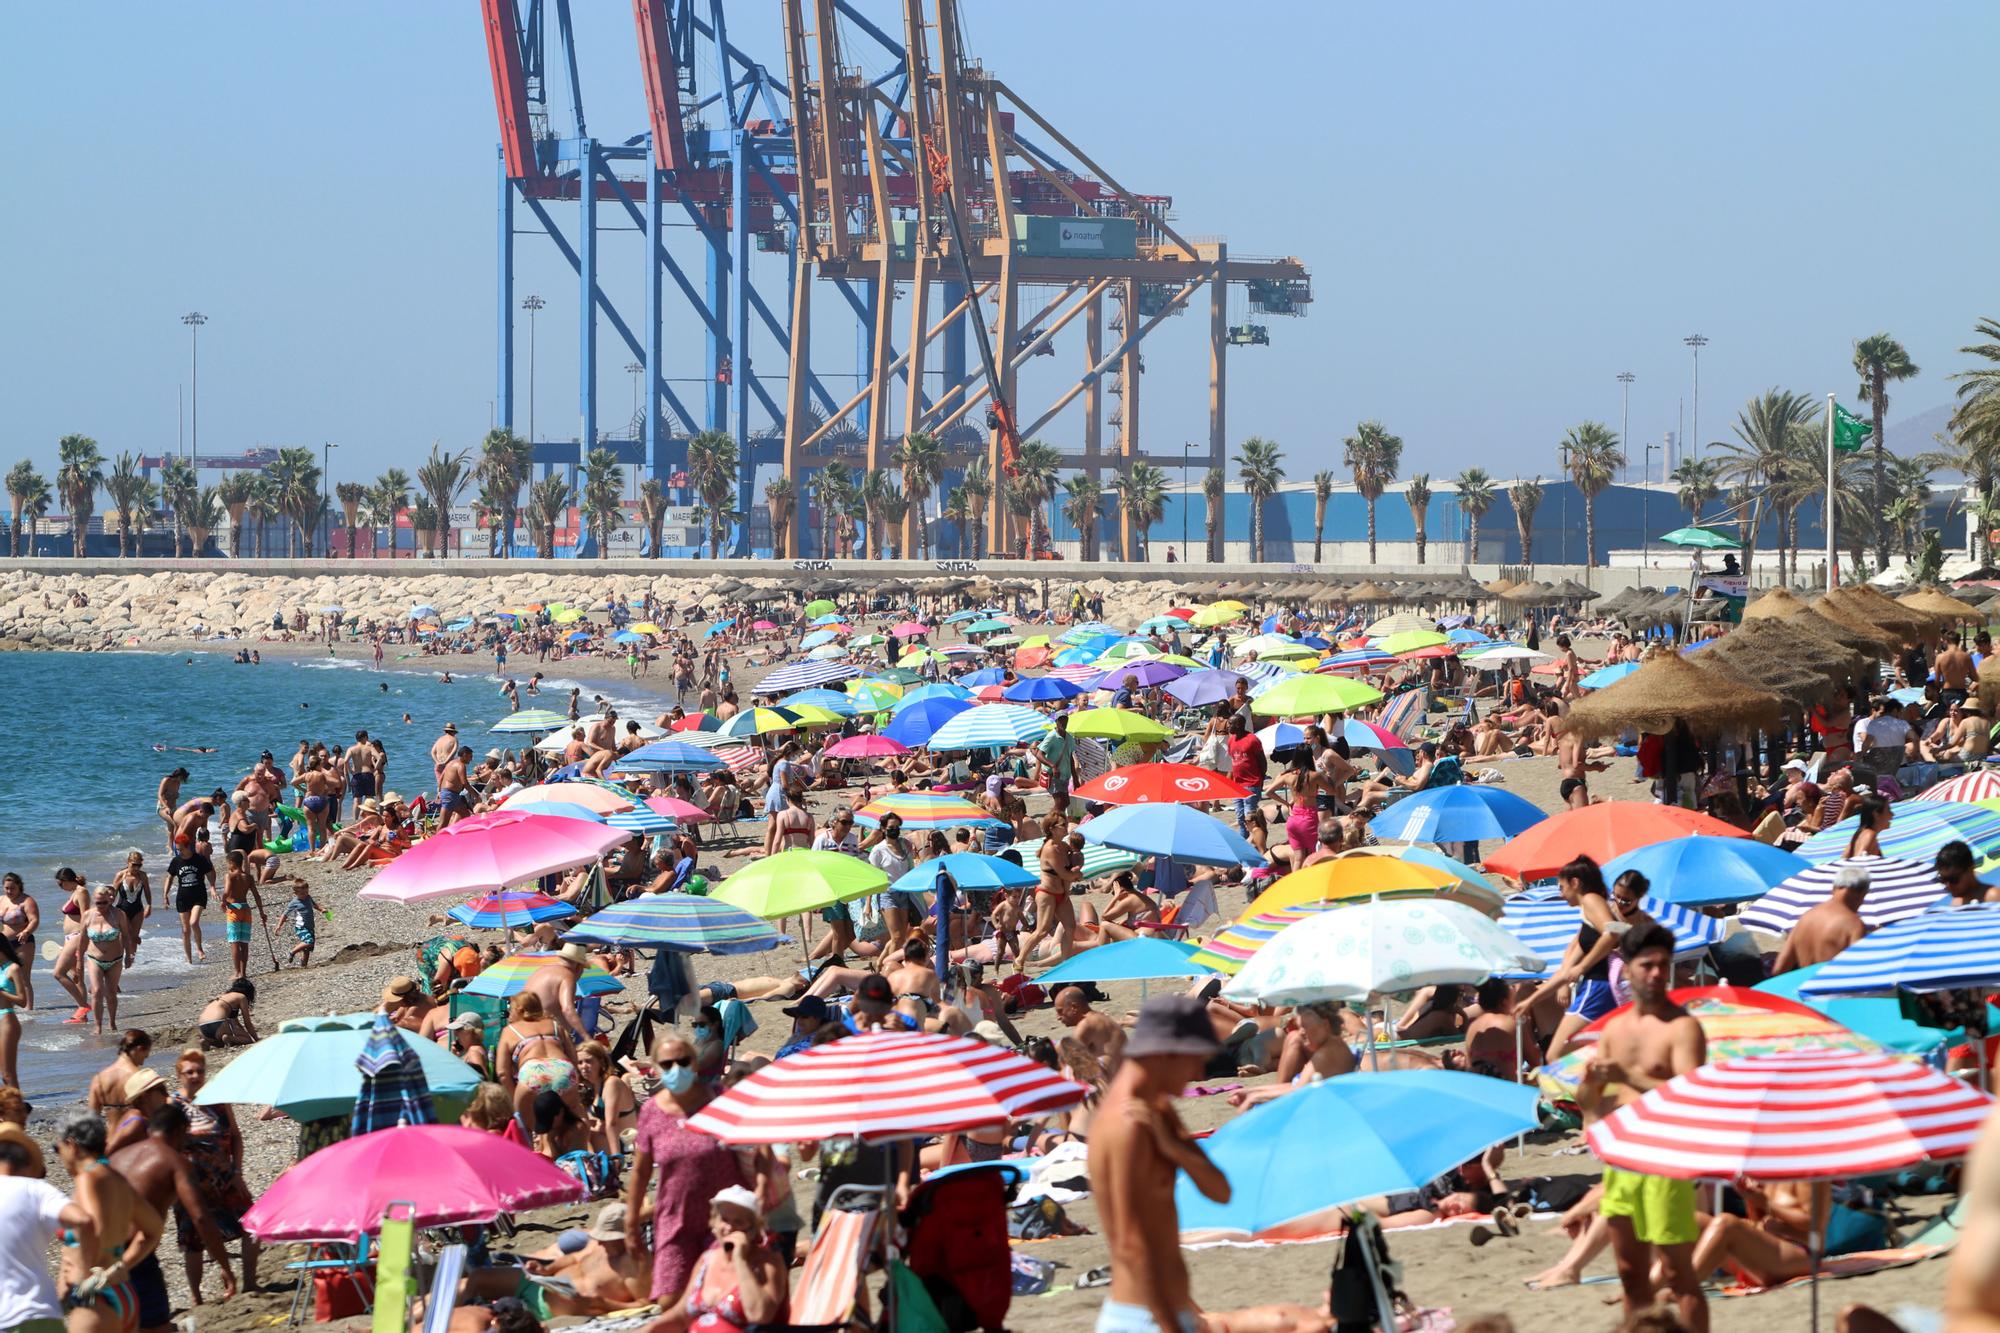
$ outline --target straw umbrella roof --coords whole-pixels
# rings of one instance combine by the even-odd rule
[[[1889,598],[1864,585],[1860,587],[1842,587],[1831,591],[1815,605],[1824,613],[1830,610],[1847,618],[1875,626],[1900,638],[1916,638],[1933,632],[1937,626],[1937,618],[1901,606]]]
[[[1374,603],[1394,600],[1394,592],[1371,580],[1363,582],[1348,590],[1348,600],[1359,603]]]
[[[1787,619],[1808,609],[1808,605],[1785,587],[1780,586],[1767,591],[1745,607],[1743,617],[1746,622],[1755,619]]]
[[[1496,596],[1502,596],[1509,590],[1516,586],[1516,581],[1504,578],[1499,578],[1482,585],[1487,593]]]
[[[1956,587],[1949,595],[1976,608],[1982,607],[2000,593],[2000,589],[1984,584],[1964,584]]]
[[[1597,600],[1604,595],[1567,578],[1555,585],[1555,593],[1564,600],[1586,601]]]
[[[1748,685],[1732,675],[1700,666],[1676,652],[1663,652],[1647,658],[1638,671],[1574,704],[1564,725],[1590,741],[1631,729],[1656,734],[1668,732],[1677,721],[1685,721],[1697,734],[1710,735],[1777,725],[1785,713],[1785,702],[1779,696]]]
[[[1554,591],[1547,583],[1531,580],[1510,588],[1500,596],[1505,600],[1519,603],[1536,604],[1553,599]]]
[[[1769,618],[1749,621],[1701,651],[1700,665],[1726,670],[1748,685],[1774,693],[1801,710],[1821,701],[1848,683],[1873,677],[1874,660],[1867,655],[1812,633],[1811,628]]]
[[[1926,587],[1897,598],[1899,604],[1922,613],[1949,620],[1976,623],[1985,621],[1985,614],[1977,606],[1934,587]]]

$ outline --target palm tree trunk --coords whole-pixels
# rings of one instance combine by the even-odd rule
[[[1417,523],[1415,529],[1416,560],[1419,565],[1426,564],[1427,532],[1424,523]]]
[[[1324,500],[1316,501],[1314,548],[1313,560],[1315,564],[1321,563],[1323,557],[1324,527],[1327,505]]]
[[[1377,561],[1377,541],[1376,500],[1372,495],[1366,498],[1367,510],[1367,535],[1369,562],[1372,567]]]
[[[1888,560],[1889,526],[1886,514],[1886,454],[1884,440],[1884,413],[1883,400],[1886,387],[1886,377],[1879,370],[1871,375],[1871,412],[1874,465],[1873,475],[1876,522],[1876,540],[1879,568],[1886,568]]]
[[[1586,493],[1584,497],[1586,528],[1586,570],[1593,569],[1596,563],[1595,556],[1596,552],[1594,526],[1594,495]]]
[[[17,506],[12,510],[12,520],[10,526],[10,557],[19,558],[21,550],[21,525],[22,509]]]
[[[1479,550],[1479,531],[1480,525],[1478,515],[1471,515],[1469,521],[1467,564],[1477,563]]]

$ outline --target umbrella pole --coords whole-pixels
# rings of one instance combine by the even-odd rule
[[[1520,1076],[1520,1068],[1524,1055],[1523,1038],[1518,1015],[1514,1027],[1515,1061],[1514,1074],[1517,1081]],[[1525,1130],[1516,1137],[1515,1147],[1517,1152],[1523,1151],[1525,1144]]]

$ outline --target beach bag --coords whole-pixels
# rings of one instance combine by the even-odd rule
[[[996,982],[996,988],[1003,994],[1006,1011],[1011,1015],[1039,1007],[1048,1000],[1045,988],[1028,980],[1025,973],[1014,973]]]
[[[325,1323],[352,1318],[368,1311],[368,1301],[363,1275],[350,1270],[330,1269],[313,1272],[314,1322]]]
[[[1061,1204],[1046,1196],[1019,1201],[1008,1208],[1007,1236],[1017,1240],[1039,1240],[1062,1236],[1088,1234],[1087,1230],[1069,1219]]]

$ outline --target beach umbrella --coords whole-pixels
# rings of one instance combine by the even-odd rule
[[[1000,821],[992,819],[983,808],[960,796],[948,793],[916,791],[890,793],[867,802],[855,814],[856,822],[867,828],[879,827],[883,819],[892,814],[901,817],[905,828],[913,831],[968,826],[997,826]]]
[[[966,635],[1000,632],[1012,628],[1012,620],[997,618],[983,618],[966,625],[962,631]]]
[[[1197,946],[1183,942],[1137,936],[1085,949],[1034,979],[1052,994],[1055,987],[1084,982],[1140,981],[1207,976],[1218,970],[1193,961]]]
[[[631,837],[630,833],[583,820],[522,814],[504,809],[450,825],[423,839],[396,858],[359,891],[359,897],[407,902],[501,889],[588,864]]]
[[[1146,743],[1166,741],[1173,736],[1173,729],[1138,712],[1117,708],[1095,708],[1072,713],[1069,722],[1070,734],[1080,737],[1096,737],[1121,741],[1136,741]]]
[[[835,724],[841,720],[837,714],[808,705],[796,709],[787,707],[763,707],[747,709],[724,721],[718,729],[720,736],[740,739],[813,726]]]
[[[511,955],[485,968],[463,988],[465,993],[497,998],[509,998],[521,992],[534,974],[560,955],[554,952],[524,952]],[[586,965],[575,985],[578,996],[608,995],[623,992],[623,983],[595,963]]]
[[[1666,544],[1694,549],[1735,550],[1740,549],[1740,541],[1704,528],[1691,526],[1678,528],[1662,535],[1656,539]]]
[[[821,598],[808,602],[803,609],[803,614],[808,617],[814,617],[833,613],[836,609],[836,604],[828,599]]]
[[[931,750],[965,750],[981,748],[1003,748],[1038,741],[1049,732],[1048,720],[1031,708],[1014,704],[982,704],[971,707],[945,721],[934,730],[924,745]],[[896,729],[893,722],[887,731],[894,736]]]
[[[1001,699],[1016,703],[1055,702],[1077,697],[1087,691],[1082,685],[1060,678],[1045,676],[1021,678],[1001,691]]]
[[[1180,763],[1151,763],[1124,766],[1074,788],[1071,794],[1073,799],[1112,805],[1129,805],[1161,802],[1203,803],[1248,797],[1249,789],[1222,775],[1195,765]]]
[[[981,618],[986,613],[979,609],[965,609],[950,613],[943,617],[941,623],[948,624],[956,624]]]
[[[1866,996],[1806,997],[1800,988],[1819,974],[1825,964],[1816,964],[1786,972],[1758,984],[1755,990],[1775,996],[1797,1000],[1825,1014],[1835,1022],[1889,1050],[1920,1057],[1963,1038],[1963,1029],[1946,1030],[1917,1023],[1904,1016],[1901,999],[1894,997]]]
[[[1548,967],[1509,975],[1544,976],[1556,967],[1582,923],[1581,910],[1563,901],[1554,885],[1538,885],[1506,899],[1500,918],[1502,926],[1548,961]],[[1722,940],[1726,930],[1721,920],[1652,896],[1641,897],[1638,908],[1675,933],[1677,958],[1693,957]]]
[[[490,929],[576,916],[576,908],[570,904],[533,890],[509,889],[496,893],[479,895],[449,909],[448,916],[470,927]]]
[[[1144,858],[1140,853],[1123,848],[1086,841],[1082,854],[1082,878],[1092,880],[1136,867]],[[1045,840],[1038,838],[1013,843],[1011,848],[1019,852],[1025,864],[1038,864],[1039,853]]]
[[[1338,1230],[1337,1212],[1355,1201],[1379,1195],[1418,1191],[1496,1144],[1538,1128],[1536,1091],[1514,1083],[1460,1071],[1426,1070],[1354,1073],[1310,1085],[1224,1124],[1203,1142],[1203,1151],[1230,1181],[1230,1202],[1219,1205],[1203,1197],[1184,1174],[1177,1181],[1174,1200],[1184,1244],[1227,1239],[1269,1241]]]
[[[1105,671],[1092,682],[1092,688],[1116,690],[1130,680],[1139,688],[1149,688],[1174,682],[1187,674],[1189,668],[1157,658],[1129,662]]]
[[[607,825],[610,817],[582,804],[549,798],[520,802],[509,802],[505,808],[520,814],[541,815],[584,820]],[[579,784],[564,783],[558,786],[583,785]]]
[[[861,668],[855,664],[836,661],[810,660],[779,667],[763,677],[754,688],[758,694],[781,694],[847,680],[861,673]]]
[[[1751,838],[1718,838],[1693,835],[1644,846],[1617,857],[1601,866],[1606,882],[1612,882],[1629,869],[1646,875],[1655,898],[1689,907],[1708,906],[1760,898],[1779,883],[1810,868],[1810,864],[1792,853]]]
[[[848,682],[845,690],[861,712],[876,713],[892,710],[902,695],[902,687],[890,682],[870,680]]]
[[[1711,817],[1682,808],[1618,800],[1565,811],[1538,822],[1482,859],[1485,867],[1524,881],[1552,876],[1562,866],[1580,854],[1589,855],[1601,865],[1630,850],[1694,833],[1723,837],[1747,837],[1745,831]]]
[[[552,804],[583,807],[587,811],[603,816],[619,813],[634,806],[638,799],[633,793],[606,783],[590,781],[566,781],[540,784],[524,788],[503,801],[502,811],[510,811],[529,804]],[[455,829],[482,820],[492,819],[501,812],[497,811],[487,815],[473,816],[449,827]]]
[[[584,618],[584,613],[581,609],[565,608],[552,613],[550,618],[553,623],[560,625],[574,624]]]
[[[251,1104],[273,1106],[299,1122],[349,1115],[363,1090],[363,1074],[357,1064],[373,1033],[375,1014],[364,1012],[289,1021],[221,1067],[194,1098],[198,1105]],[[413,1045],[425,1087],[434,1096],[466,1102],[481,1081],[476,1071],[432,1041]]]
[[[439,614],[436,608],[427,603],[420,603],[412,606],[405,614],[405,618],[413,620],[427,620],[436,618]]]
[[[897,712],[879,734],[908,747],[914,748],[924,745],[938,729],[952,719],[973,709],[976,705],[970,701],[943,697],[935,697],[920,702],[908,709]]]
[[[652,621],[640,621],[633,624],[629,627],[636,632],[649,635],[658,635],[662,633],[660,627]]]
[[[876,671],[871,678],[877,680],[886,681],[903,689],[924,684],[924,678],[916,672],[900,666],[889,666]]]
[[[1449,873],[1464,883],[1492,894],[1496,901],[1506,896],[1508,889],[1466,863],[1427,846],[1410,843],[1379,843],[1374,845],[1347,849],[1338,855],[1342,858],[1374,856],[1410,862]]]
[[[620,643],[634,643],[643,641],[645,636],[635,631],[629,629],[618,631],[611,636],[613,642]]]
[[[1315,716],[1326,713],[1345,712],[1383,699],[1382,692],[1362,682],[1337,675],[1300,674],[1281,680],[1253,699],[1250,710],[1256,715],[1282,717]]]
[[[1491,647],[1468,650],[1463,659],[1467,664],[1482,670],[1498,670],[1506,668],[1508,663],[1516,661],[1533,661],[1537,662],[1550,660],[1550,655],[1521,645],[1510,643],[1500,643]]]
[[[856,717],[861,710],[853,697],[840,690],[821,688],[812,688],[788,695],[779,702],[781,707],[796,709],[807,706],[817,707],[836,714],[843,718]]]
[[[567,635],[564,642],[571,644],[586,642],[592,637],[589,631],[578,630]]]
[[[695,731],[715,732],[720,726],[720,720],[714,713],[706,711],[698,711],[687,714],[671,723],[668,729],[669,733],[679,733]]]
[[[1384,750],[1408,750],[1409,746],[1401,737],[1375,723],[1352,717],[1343,717],[1335,729],[1353,748]]]
[[[1435,633],[1437,628],[1434,622],[1407,612],[1400,612],[1378,619],[1364,628],[1361,634],[1368,639],[1380,642],[1400,634]]]
[[[1164,614],[1148,619],[1136,627],[1140,633],[1171,633],[1184,627],[1185,618],[1169,614]]]
[[[1405,897],[1441,898],[1462,903],[1495,920],[1502,912],[1503,897],[1491,887],[1475,883],[1452,869],[1389,857],[1337,857],[1291,872],[1275,880],[1252,900],[1239,920],[1293,907]]]
[[[242,1217],[243,1228],[262,1242],[351,1241],[357,1234],[379,1232],[384,1215],[400,1205],[409,1207],[409,1220],[418,1228],[490,1224],[501,1216],[584,1199],[584,1187],[577,1179],[526,1148],[496,1135],[454,1125],[407,1125],[350,1138],[317,1151],[284,1171]]]
[[[1467,628],[1453,628],[1446,633],[1447,642],[1460,646],[1492,644],[1494,640],[1489,636],[1478,631]]]
[[[731,904],[710,897],[677,892],[640,895],[600,911],[564,934],[563,939],[614,947],[651,948],[730,955],[769,951],[787,940],[764,921]]]
[[[756,860],[729,875],[710,896],[739,907],[766,920],[804,914],[886,889],[888,875],[868,862],[842,852],[793,849]]]
[[[808,650],[833,643],[838,637],[831,629],[819,629],[811,632],[802,637],[799,645],[801,649]]]
[[[520,733],[543,732],[568,728],[571,724],[569,719],[552,711],[531,709],[513,713],[494,724],[490,731],[497,733]]]
[[[968,689],[975,689],[986,686],[1004,684],[1007,672],[1002,667],[987,667],[966,674],[958,678],[957,683]]]
[[[611,764],[612,771],[637,774],[716,771],[725,765],[715,755],[690,738],[699,735],[713,737],[716,733],[699,728],[676,734],[676,738],[648,743],[626,753]]]
[[[1293,1004],[1337,1000],[1365,1000],[1372,996],[1404,993],[1435,984],[1472,984],[1497,974],[1540,972],[1543,958],[1479,912],[1460,903],[1422,897],[1375,900],[1313,915],[1288,926],[1246,962],[1221,992],[1229,999],[1260,1004]]]
[[[932,627],[916,621],[904,621],[897,624],[887,632],[893,637],[904,638],[927,635],[932,632]]]
[[[1411,842],[1458,843],[1510,838],[1526,833],[1548,818],[1536,805],[1512,793],[1489,785],[1460,783],[1416,792],[1390,805],[1370,821],[1370,829],[1378,838]]]
[[[1274,759],[1283,758],[1283,752],[1307,745],[1303,727],[1297,724],[1281,721],[1267,726],[1253,733],[1263,746],[1267,756]]]
[[[845,626],[846,622],[842,616],[832,611],[815,616],[810,620],[810,624],[816,627],[839,626]]]
[[[361,1076],[361,1087],[355,1101],[348,1132],[354,1137],[398,1126],[436,1123],[438,1118],[420,1058],[385,1011],[376,1012],[368,1037],[354,1063]]]
[[[735,618],[728,618],[716,622],[706,627],[702,633],[702,638],[706,640],[714,637],[733,627],[736,623]]]
[[[808,659],[816,661],[831,661],[845,658],[849,656],[849,648],[838,644],[830,644],[812,649],[807,654]]]
[[[864,733],[842,738],[825,751],[826,756],[837,758],[862,758],[891,757],[908,753],[911,747],[884,735]]]
[[[1407,630],[1383,637],[1375,646],[1385,653],[1398,656],[1434,647],[1448,646],[1451,642],[1447,635],[1431,628],[1416,630]]]
[[[1859,857],[1823,862],[1795,872],[1743,910],[1738,920],[1747,929],[1781,935],[1789,932],[1807,911],[1828,899],[1838,875],[1850,868],[1859,869],[1869,877],[1869,889],[1858,910],[1865,924],[1875,929],[1949,903],[1949,896],[1929,863],[1893,857]]]
[[[1192,955],[1193,960],[1224,974],[1233,975],[1260,949],[1290,925],[1314,915],[1342,908],[1343,902],[1314,902],[1264,911],[1246,911],[1219,930]]]
[[[709,811],[698,805],[677,797],[661,795],[646,798],[641,804],[679,823],[699,823],[712,821],[714,817]]]
[[[931,699],[968,700],[971,696],[971,690],[961,685],[948,682],[936,682],[919,685],[907,690],[891,710],[898,713],[905,707],[919,704]]]
[[[1828,962],[1800,991],[1804,998],[1850,994],[1890,993],[1898,989],[1921,993],[1940,990],[1983,988],[2000,985],[2000,903],[1980,902],[1952,907],[1942,907],[1886,925],[1846,948]]]
[[[1388,670],[1398,663],[1398,658],[1377,648],[1365,648],[1335,653],[1323,660],[1316,669],[1320,673],[1357,671],[1364,674]]]
[[[1637,672],[1640,668],[1640,663],[1628,661],[1604,666],[1583,676],[1578,683],[1581,688],[1593,690],[1603,688]]]
[[[1243,617],[1245,613],[1242,608],[1217,604],[1202,608],[1191,617],[1189,623],[1198,628],[1209,628],[1230,623]]]
[[[1969,845],[1976,863],[1985,863],[2000,858],[2000,811],[1977,805],[1953,802],[1900,802],[1891,807],[1892,823],[1879,837],[1884,856],[1927,862],[1948,842],[1963,841]],[[1807,838],[1795,850],[1807,861],[1817,863],[1841,858],[1859,826],[1859,816],[1851,816]]]
[[[849,1138],[872,1142],[921,1137],[1051,1115],[1082,1102],[1089,1090],[1014,1052],[973,1038],[911,1032],[868,1031],[807,1049],[767,1064],[729,1089],[688,1120],[688,1127],[732,1144],[789,1142]]]
[[[919,863],[891,884],[890,889],[900,892],[935,892],[941,876],[949,875],[957,888],[964,891],[991,891],[1030,887],[1038,882],[1038,874],[997,856],[968,852],[948,854]]]
[[[629,833],[644,836],[675,831],[678,826],[674,819],[654,809],[642,802],[630,810],[611,815],[604,820],[610,827],[622,829]]]
[[[1077,826],[1086,843],[1097,843],[1183,863],[1223,866],[1263,866],[1266,859],[1231,826],[1214,817],[1181,804],[1154,803],[1122,806]]]

